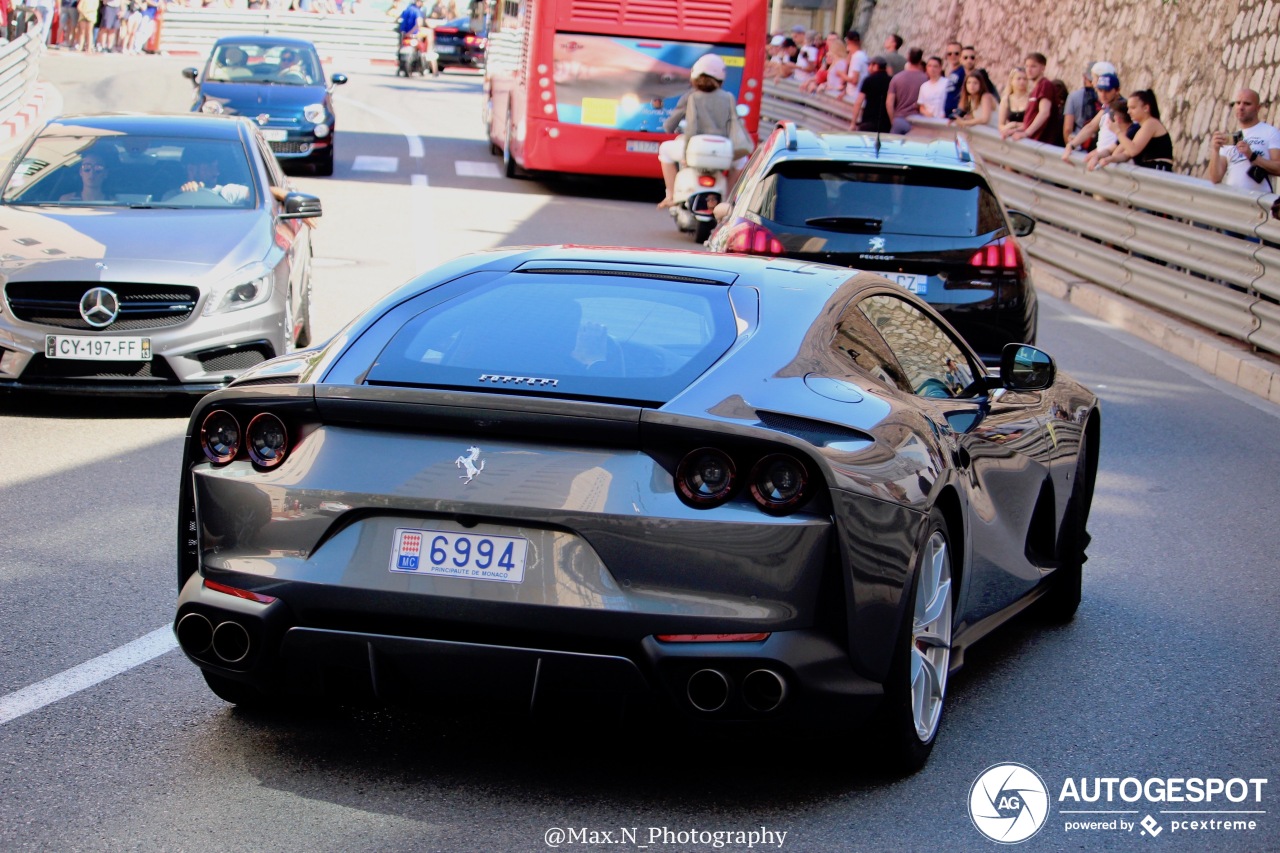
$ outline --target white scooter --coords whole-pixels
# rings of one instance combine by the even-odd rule
[[[704,135],[691,136],[686,145],[685,162],[677,173],[673,190],[673,204],[669,209],[680,231],[693,233],[695,242],[701,244],[708,239],[716,223],[713,211],[718,204],[725,199],[728,187],[726,173],[734,161],[733,143],[726,136]]]

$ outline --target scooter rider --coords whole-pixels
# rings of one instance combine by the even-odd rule
[[[680,98],[664,125],[665,132],[675,132],[686,115],[690,98],[694,98],[694,110],[697,127],[685,126],[682,136],[663,142],[659,147],[658,155],[665,184],[665,197],[657,206],[663,209],[674,205],[674,189],[679,163],[684,161],[685,140],[693,136],[703,134],[729,137],[731,124],[735,119],[736,97],[721,88],[726,76],[726,67],[722,57],[707,53],[694,62],[690,72],[693,89]],[[728,186],[732,186],[738,174],[745,165],[748,158],[742,157],[733,163],[728,176]]]
[[[425,0],[413,0],[401,13],[397,21],[397,30],[403,43],[406,37],[411,37],[416,51],[417,51],[417,37],[421,28],[424,17],[423,6]],[[421,56],[418,55],[415,64],[417,68],[421,68]],[[412,66],[406,70],[406,76],[416,69]]]

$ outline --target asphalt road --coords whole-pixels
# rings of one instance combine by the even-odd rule
[[[1064,369],[1099,390],[1104,412],[1102,454],[1082,608],[1072,625],[1048,629],[1027,618],[999,632],[969,654],[967,668],[953,679],[940,741],[925,771],[901,781],[866,772],[857,747],[802,732],[787,738],[732,731],[708,734],[573,718],[547,722],[430,708],[394,710],[315,709],[289,717],[252,716],[221,703],[166,637],[175,599],[174,536],[179,447],[185,423],[181,406],[134,403],[0,401],[0,851],[546,850],[562,828],[561,849],[716,850],[713,831],[763,833],[752,850],[995,850],[970,821],[970,785],[990,765],[1016,761],[1036,771],[1047,785],[1052,813],[1026,850],[1280,850],[1277,708],[1275,507],[1280,469],[1280,410],[1047,297],[1042,302],[1041,340]],[[335,68],[352,74],[339,94],[338,166],[333,179],[298,176],[298,188],[321,196],[326,211],[316,235],[315,329],[321,338],[421,269],[465,251],[511,244],[560,242],[690,247],[654,205],[661,188],[647,182],[505,180],[480,130],[480,77],[451,71],[441,80],[399,80],[389,68]],[[67,112],[109,110],[184,111],[191,98],[181,59],[48,54],[42,76],[60,88]],[[1059,798],[1069,779],[1092,788],[1096,777],[1262,779],[1260,802],[1149,802],[1075,803]],[[1139,822],[1149,814],[1161,828],[1157,838],[1133,830],[1066,830],[1069,820]],[[1255,820],[1253,831],[1175,830],[1173,820]],[[85,687],[47,705],[38,698],[78,677]],[[1113,810],[1124,814],[1077,815],[1072,810]],[[747,836],[718,849],[747,849]]]

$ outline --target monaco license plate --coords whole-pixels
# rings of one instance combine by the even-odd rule
[[[915,294],[923,294],[927,292],[927,281],[928,277],[924,275],[899,273],[885,273],[887,278]]]
[[[275,128],[263,128],[261,132],[264,139],[269,142],[283,142],[287,140],[287,130]]]
[[[396,528],[389,570],[395,572],[513,583],[521,583],[524,577],[527,540],[520,538],[435,530]]]
[[[437,44],[435,50],[442,55],[452,55],[457,53],[458,49],[456,45],[443,45]]]
[[[626,140],[626,151],[634,153],[657,154],[660,144],[656,141],[632,140]]]
[[[46,335],[46,358],[104,361],[152,361],[151,343],[149,337],[98,337],[55,335]]]

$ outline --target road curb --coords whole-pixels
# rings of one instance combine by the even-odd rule
[[[1037,261],[1034,265],[1035,286],[1039,291],[1063,300],[1098,318],[1199,367],[1213,376],[1280,405],[1280,360],[1255,352],[1245,344],[1215,334],[1208,330],[1190,325],[1155,309],[1140,304],[1093,284],[1070,280],[1067,273]]]
[[[46,114],[53,112],[50,108],[56,99],[60,111],[60,100],[54,87],[44,83],[37,83],[27,101],[12,114],[0,123],[0,148],[6,148],[23,139],[43,121]]]

